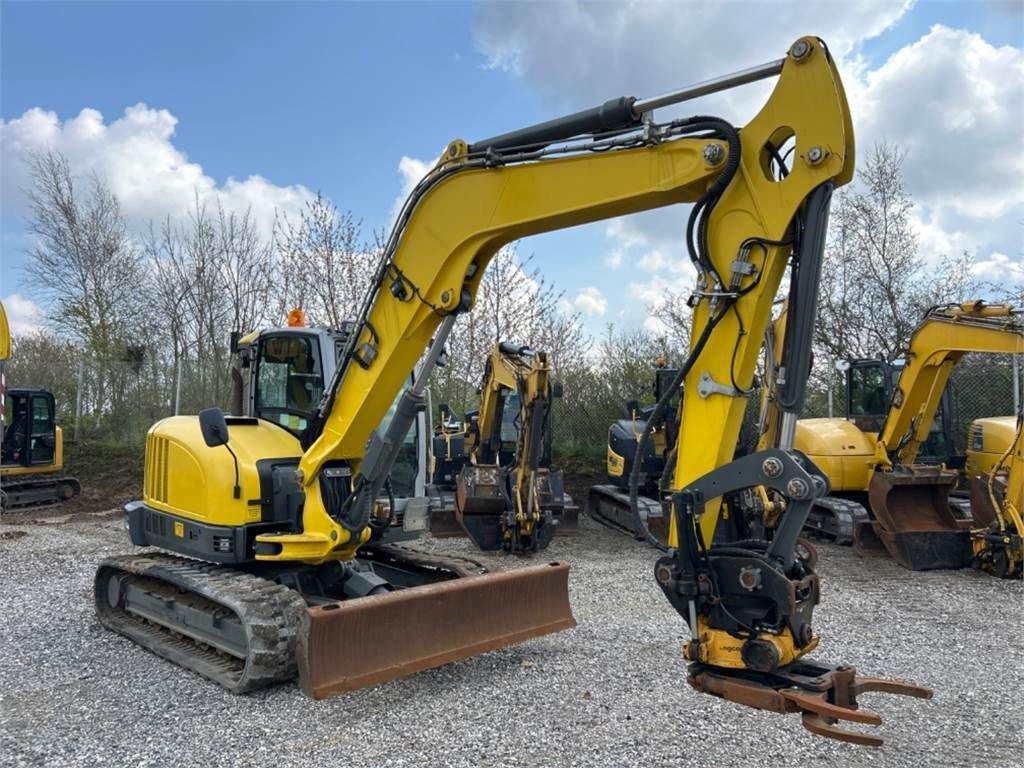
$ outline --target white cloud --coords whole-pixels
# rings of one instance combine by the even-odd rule
[[[622,3],[489,3],[481,5],[475,28],[476,41],[490,66],[515,73],[534,86],[552,106],[592,106],[619,95],[651,96],[714,76],[777,58],[785,52],[795,37],[792,30],[813,30],[827,41],[834,55],[845,57],[864,40],[877,36],[898,21],[911,5],[911,1],[865,0],[840,3],[826,2],[720,3],[704,4],[696,14],[669,0],[662,2]],[[744,29],[758,30],[758,34],[744,36],[741,48],[736,45],[737,16],[741,15]]]
[[[592,106],[619,95],[649,96],[781,56],[794,39],[793,30],[811,30],[823,37],[838,63],[853,114],[858,151],[862,156],[879,140],[895,144],[906,153],[903,169],[906,186],[916,203],[913,216],[923,259],[969,251],[988,265],[1000,264],[999,254],[1021,253],[1021,225],[1024,215],[1024,88],[1024,52],[1020,47],[996,46],[970,31],[937,26],[882,60],[868,62],[862,45],[898,23],[913,4],[868,0],[843,3],[824,2],[722,3],[702,7],[700,14],[683,13],[675,2],[484,4],[479,11],[475,32],[478,46],[490,65],[514,73],[541,95],[551,114]],[[655,280],[631,286],[631,295],[650,305],[658,286],[693,276],[682,239],[688,207],[678,207],[612,220],[603,226],[610,248],[609,267],[634,266],[649,271]],[[741,124],[751,119],[771,88],[764,82],[691,102],[658,116],[711,112]],[[746,27],[761,31],[735,47],[735,16],[740,7]]]
[[[622,249],[615,249],[608,254],[605,259],[605,265],[611,269],[618,269],[623,264],[623,253]]]
[[[907,187],[919,205],[938,212],[941,218],[956,216],[980,231],[1006,215],[1024,210],[1024,186],[1019,182],[1024,172],[1024,88],[1024,52],[1020,48],[991,46],[978,34],[936,26],[917,41],[897,51],[877,69],[853,80],[850,96],[859,146],[866,149],[883,138],[907,152],[903,168]]]
[[[403,155],[399,162],[398,169],[402,185],[400,194],[393,203],[390,221],[394,222],[406,200],[418,183],[434,165],[436,161],[427,161]]]
[[[648,315],[644,320],[642,324],[644,329],[655,336],[662,337],[668,336],[670,332],[669,326],[661,319],[652,315]]]
[[[44,321],[44,316],[41,308],[31,300],[18,293],[6,295],[2,300],[12,335],[18,336],[42,330]]]
[[[972,272],[980,278],[998,283],[1002,285],[1013,284],[1024,286],[1024,259],[1019,257],[1015,259],[1002,253],[994,252],[989,259],[978,261],[973,265]]]
[[[28,185],[26,159],[30,152],[52,149],[67,157],[73,173],[80,175],[95,173],[107,182],[119,201],[127,220],[136,225],[146,220],[181,215],[193,207],[195,196],[208,203],[218,197],[227,210],[241,212],[249,209],[263,234],[269,236],[275,212],[297,214],[304,202],[314,195],[303,185],[278,186],[258,174],[242,179],[229,178],[220,184],[173,144],[173,138],[178,120],[169,110],[152,108],[140,103],[126,109],[123,116],[109,122],[96,109],[84,108],[77,116],[61,121],[55,112],[34,108],[11,120],[0,120],[0,165],[4,170],[0,192],[4,209],[23,209],[26,203],[23,191]]]
[[[588,286],[581,289],[573,301],[573,305],[576,309],[589,316],[600,316],[605,314],[608,304],[607,298],[603,294],[598,288],[592,286]]]

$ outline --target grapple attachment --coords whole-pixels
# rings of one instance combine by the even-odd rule
[[[806,659],[779,669],[772,673],[726,670],[695,663],[690,666],[688,681],[696,690],[747,706],[779,713],[801,713],[804,727],[816,735],[865,746],[880,746],[884,740],[872,735],[839,727],[839,721],[877,726],[881,724],[881,717],[873,711],[859,708],[857,697],[866,692],[882,692],[930,700],[932,693],[931,689],[900,681],[858,676],[852,666],[825,666]]]
[[[304,693],[316,699],[370,686],[575,626],[568,598],[568,563],[553,562],[519,569],[462,578],[335,603],[308,608],[301,624],[296,651],[300,684]]]
[[[957,569],[969,566],[972,559],[970,536],[971,520],[957,520],[949,506],[949,493],[957,478],[956,473],[929,466],[899,467],[891,472],[875,471],[869,489],[869,502],[874,518],[872,525],[874,533],[888,552],[900,565],[911,570]],[[858,532],[858,539],[864,539],[863,532]]]

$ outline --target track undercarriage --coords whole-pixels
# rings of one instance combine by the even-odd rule
[[[24,475],[4,478],[2,482],[2,503],[0,509],[5,512],[60,503],[80,494],[81,486],[78,480],[72,477],[57,475]]]
[[[575,625],[567,600],[567,564],[553,563],[491,575],[476,561],[435,555],[387,545],[362,549],[357,561],[316,566],[224,566],[161,553],[112,557],[102,561],[94,580],[98,621],[171,662],[209,678],[233,693],[244,693],[299,676],[303,690],[314,699],[370,685]],[[472,626],[459,620],[474,609]]]

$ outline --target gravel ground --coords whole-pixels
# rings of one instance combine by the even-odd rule
[[[100,628],[93,617],[90,579],[100,557],[130,550],[117,512],[35,521],[10,517],[0,527],[0,582],[4,587],[0,621],[0,766],[51,766],[581,766],[594,767],[720,765],[783,766],[1020,766],[1024,709],[1020,698],[1022,587],[974,572],[907,573],[890,562],[863,562],[847,548],[820,547],[823,600],[816,613],[816,629],[824,636],[816,658],[855,663],[863,673],[899,677],[935,687],[931,702],[872,694],[864,703],[882,714],[885,746],[877,750],[822,740],[803,730],[798,717],[761,713],[693,692],[685,683],[685,664],[679,653],[685,626],[657,590],[651,573],[654,551],[583,519],[578,538],[556,540],[548,553],[571,562],[571,601],[579,625],[576,629],[319,703],[305,698],[293,684],[237,698]],[[422,546],[470,554],[468,543],[425,541]],[[497,568],[520,563],[516,558],[490,558]]]

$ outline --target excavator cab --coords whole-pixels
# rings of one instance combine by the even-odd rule
[[[847,416],[863,432],[877,435],[882,431],[899,377],[905,363],[901,359],[890,363],[880,359],[856,359],[849,361],[847,372],[847,389],[846,408]],[[943,393],[931,425],[927,438],[920,447],[917,461],[923,464],[944,464],[950,467],[963,466],[964,457],[958,453],[953,420],[952,400],[948,387]]]
[[[45,390],[23,389],[7,390],[4,411],[5,426],[2,447],[2,465],[5,470],[14,466],[50,472],[59,470],[62,464],[57,462],[57,427],[55,423],[55,405],[53,395]]]
[[[5,510],[21,507],[55,503],[69,499],[80,492],[80,484],[73,478],[56,475],[63,469],[63,434],[56,422],[54,396],[48,391],[40,389],[14,388],[6,390],[3,412],[4,423],[2,445],[0,449],[0,472],[3,478]]]
[[[667,452],[676,442],[678,429],[677,416],[682,393],[680,389],[673,393],[662,423],[656,426],[637,451],[638,442],[655,407],[654,404],[643,406],[635,399],[624,404],[623,418],[617,420],[609,427],[606,460],[608,484],[592,486],[588,491],[587,510],[591,518],[605,525],[639,537],[628,492],[633,467],[639,455],[639,495],[637,501],[640,516],[649,530],[662,541],[668,533],[659,492],[659,484],[667,463]],[[669,389],[679,372],[678,368],[666,367],[660,359],[656,365],[651,390],[654,402],[658,402]]]
[[[237,341],[235,367],[237,373],[234,415],[258,418],[282,427],[299,441],[315,416],[327,384],[332,378],[352,331],[352,324],[343,324],[341,328],[294,326],[264,330],[248,334]],[[421,415],[405,436],[390,474],[385,496],[381,501],[384,512],[394,508],[394,514],[384,540],[394,542],[417,538],[427,524],[426,475],[426,425]],[[397,400],[383,419],[382,425],[385,430],[396,410]]]

